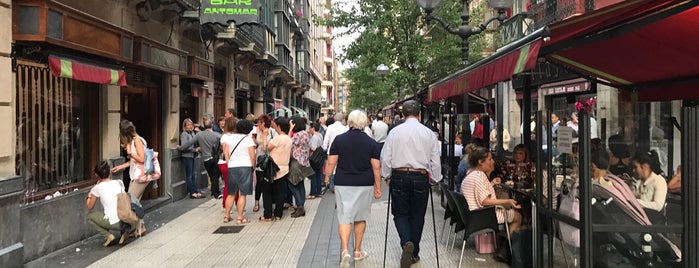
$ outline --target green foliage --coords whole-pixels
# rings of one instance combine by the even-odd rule
[[[362,108],[374,112],[396,100],[396,91],[400,90],[400,97],[414,94],[418,91],[425,88],[431,83],[446,76],[463,67],[461,59],[461,38],[447,32],[435,22],[427,26],[423,18],[424,14],[414,0],[365,0],[347,1],[335,1],[331,9],[331,16],[327,18],[314,17],[316,24],[327,25],[348,30],[335,34],[358,34],[356,41],[341,49],[339,56],[341,61],[351,63],[351,67],[344,72],[344,76],[351,81],[349,99],[349,108]],[[460,0],[444,0],[434,14],[457,28],[461,23],[460,15],[462,7]],[[483,42],[479,36],[472,36],[469,41],[469,61],[474,62],[481,58]],[[476,27],[483,19],[482,8],[473,8],[470,25]],[[383,79],[376,74],[376,67],[382,63],[390,68],[389,74]]]

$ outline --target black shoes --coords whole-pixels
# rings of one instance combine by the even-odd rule
[[[292,218],[301,217],[305,216],[306,213],[304,207],[299,207],[290,215]]]
[[[413,242],[409,241],[403,246],[403,249],[400,262],[401,268],[408,268],[414,263],[413,260],[413,256],[414,246]],[[416,258],[419,260],[419,257]]]

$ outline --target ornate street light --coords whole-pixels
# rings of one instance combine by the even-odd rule
[[[377,75],[383,80],[385,79],[386,75],[388,75],[389,71],[389,69],[386,65],[382,64],[381,63],[378,67],[377,65],[376,71]],[[397,100],[399,100],[399,88],[396,89],[397,95]]]
[[[436,20],[442,27],[450,33],[459,36],[462,40],[461,47],[463,64],[468,66],[468,53],[469,49],[468,44],[468,38],[473,35],[478,34],[485,30],[488,24],[495,20],[501,22],[508,18],[506,12],[507,9],[512,7],[513,3],[513,0],[488,0],[488,6],[498,11],[498,16],[492,18],[476,27],[471,27],[468,23],[470,15],[469,14],[469,0],[462,0],[463,6],[461,14],[462,23],[457,27],[453,27],[440,18],[430,15],[438,6],[441,0],[417,0],[417,4],[423,9],[425,10],[425,20],[428,25],[432,20]]]

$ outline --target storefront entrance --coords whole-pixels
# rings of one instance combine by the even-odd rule
[[[155,88],[132,86],[122,88],[121,95],[121,111],[122,119],[130,120],[136,126],[137,132],[140,135],[147,141],[149,147],[156,151],[162,151],[161,140],[162,132],[160,126],[162,125],[161,118],[161,106],[159,89]],[[153,199],[159,197],[161,186],[156,189],[150,186],[146,189],[142,199]],[[124,179],[125,184],[128,184],[129,179]],[[157,182],[159,186],[162,182],[159,179]],[[124,172],[125,176],[128,177],[128,172]]]

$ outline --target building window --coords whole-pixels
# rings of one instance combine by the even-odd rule
[[[28,192],[27,196],[64,190],[79,186],[81,182],[92,179],[90,169],[98,160],[98,150],[99,119],[98,104],[94,100],[99,98],[99,85],[65,78],[59,78],[51,75],[48,68],[31,65],[24,65],[19,63],[16,75],[17,86],[16,91],[16,155],[15,173],[26,178]]]

